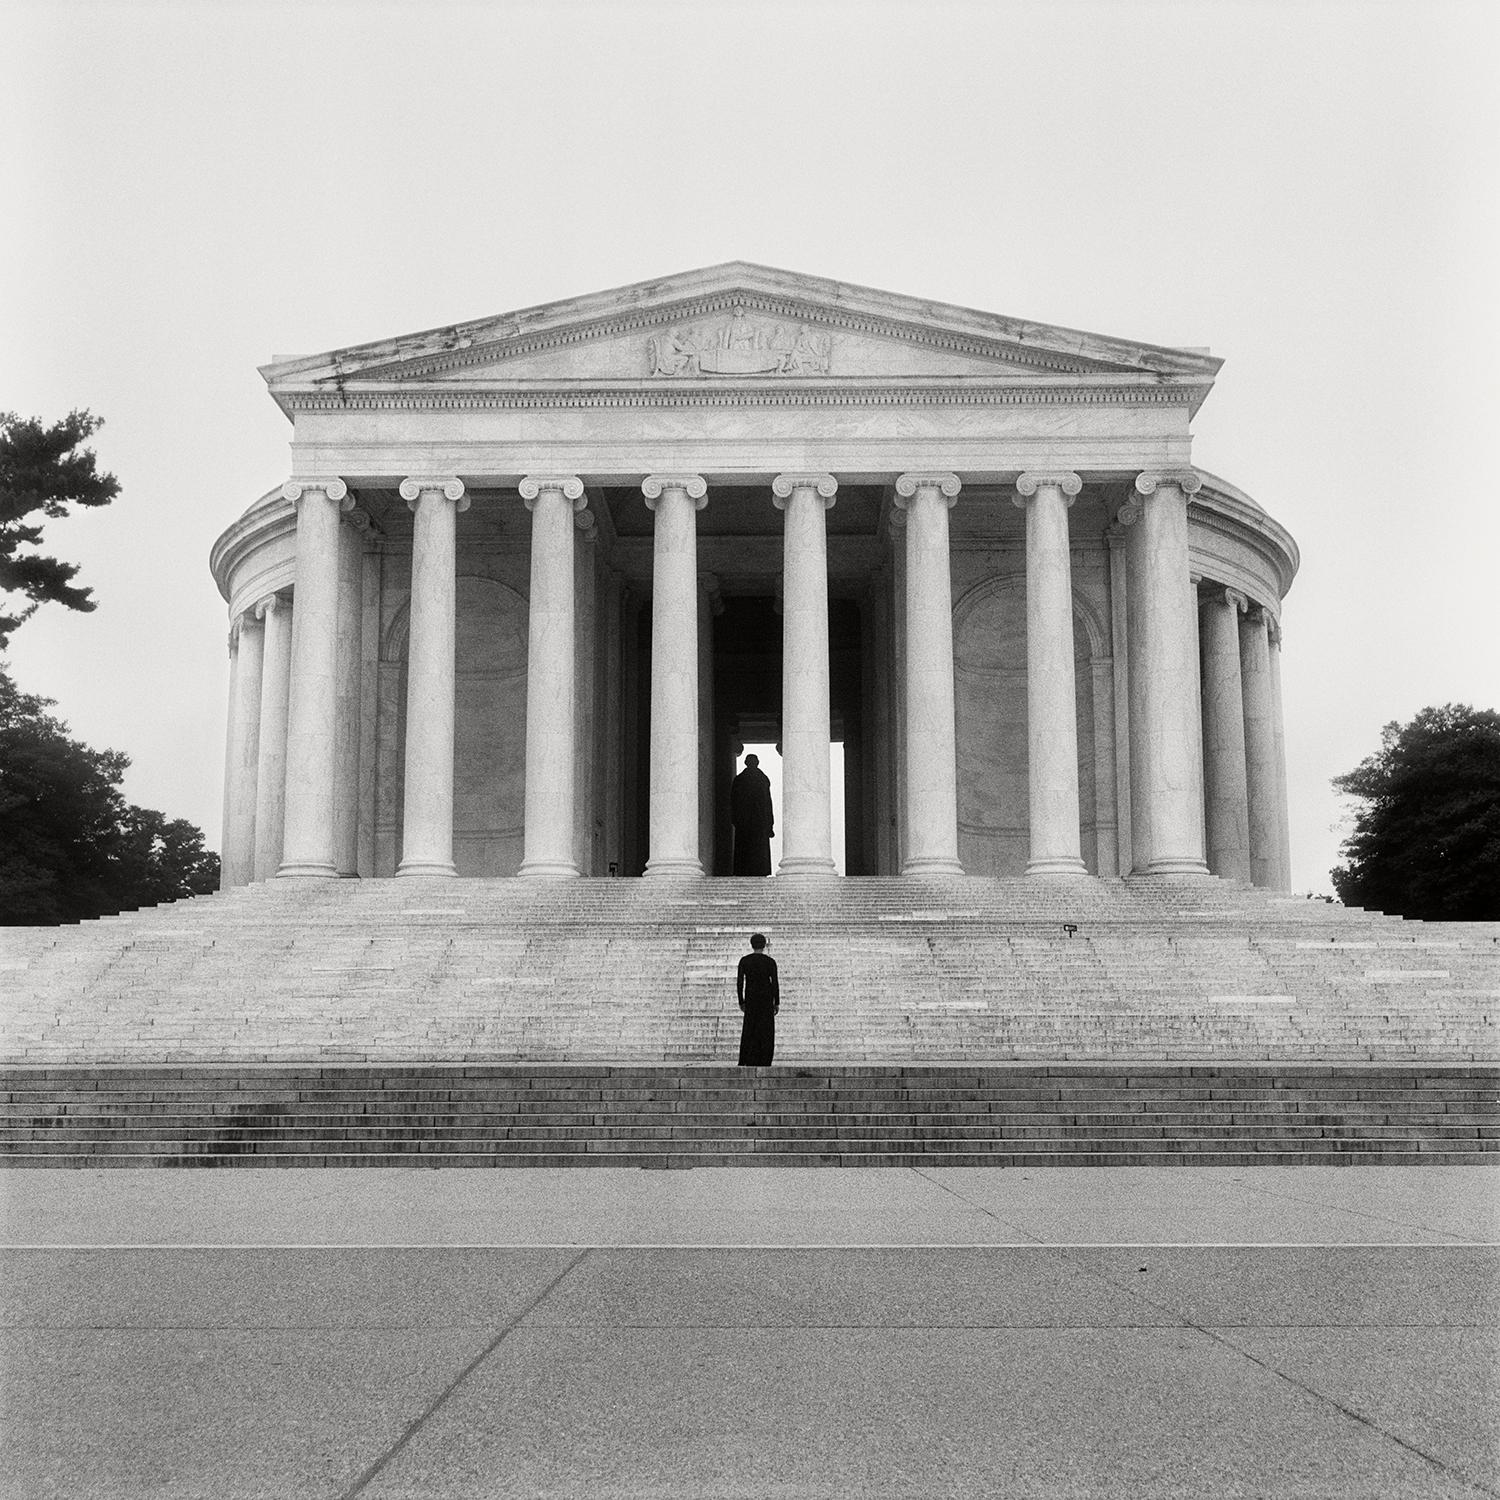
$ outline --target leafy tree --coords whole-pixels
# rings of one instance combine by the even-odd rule
[[[1333,780],[1336,790],[1365,800],[1356,814],[1353,832],[1340,849],[1346,862],[1330,873],[1342,901],[1414,918],[1433,920],[1500,920],[1500,714],[1459,704],[1424,708],[1409,724],[1390,723],[1383,728],[1381,749],[1350,772]]]
[[[0,612],[0,650],[7,644],[10,634],[44,602],[57,602],[78,611],[91,611],[97,606],[90,589],[72,583],[79,567],[33,550],[41,543],[44,520],[66,517],[69,505],[98,506],[108,505],[120,491],[114,475],[96,472],[94,452],[79,448],[103,423],[87,410],[76,410],[48,428],[36,419],[21,419],[13,413],[0,413],[0,590],[31,601],[17,614]]]
[[[93,750],[68,736],[67,726],[48,713],[52,701],[20,692],[8,674],[0,669],[0,925],[66,923],[215,890],[218,884],[219,856],[203,848],[203,834],[189,822],[128,804],[118,789],[129,759],[119,752]]]

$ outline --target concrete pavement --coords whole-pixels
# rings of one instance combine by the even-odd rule
[[[1496,1417],[1500,1372],[1500,1174],[1489,1168],[1171,1169],[1101,1170],[293,1171],[29,1171],[0,1174],[4,1433],[0,1440],[0,1495],[20,1497],[657,1496],[1500,1496]]]

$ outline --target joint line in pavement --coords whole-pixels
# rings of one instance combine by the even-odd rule
[[[504,1325],[500,1331],[459,1373],[406,1428],[394,1444],[360,1475],[342,1496],[340,1500],[354,1500],[401,1452],[428,1421],[467,1379],[502,1343],[526,1317],[530,1315],[591,1252],[590,1248],[584,1248]]]

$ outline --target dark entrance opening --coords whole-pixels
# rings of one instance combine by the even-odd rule
[[[746,748],[779,744],[782,706],[782,619],[772,596],[728,595],[713,623],[713,849],[704,851],[705,868],[715,875],[728,875],[732,869],[733,834],[729,807],[730,785]],[[861,744],[863,720],[861,653],[862,614],[856,600],[830,600],[830,677],[831,737],[843,751],[832,759],[836,769],[842,759],[842,776],[831,788],[836,838],[842,820],[842,848],[834,848],[835,863],[848,874],[865,874]],[[760,750],[763,769],[773,776],[773,791],[779,791],[779,766]],[[777,828],[781,829],[783,808],[777,795]]]

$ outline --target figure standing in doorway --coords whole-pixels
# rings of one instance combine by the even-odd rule
[[[739,1007],[744,1014],[738,1064],[742,1066],[771,1066],[773,1059],[775,1040],[775,1017],[779,1009],[779,976],[776,962],[765,951],[768,942],[763,934],[757,933],[750,938],[752,952],[740,958],[737,974],[737,992]]]
[[[759,768],[759,757],[752,753],[745,757],[745,767],[734,779],[731,786],[731,817],[734,833],[733,866],[732,873],[737,876],[768,876],[772,873],[770,845],[774,832],[774,814],[769,779]]]

